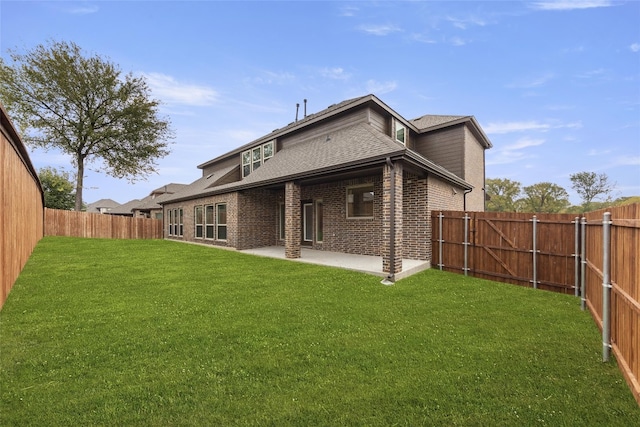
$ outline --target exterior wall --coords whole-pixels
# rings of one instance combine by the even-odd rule
[[[433,225],[431,221],[431,212],[442,210],[463,210],[464,204],[464,195],[462,189],[453,187],[449,184],[434,176],[427,177],[427,225],[426,238],[428,242],[431,242],[432,236],[432,229]],[[427,249],[427,259],[432,260],[431,244]]]
[[[485,209],[485,162],[484,149],[472,132],[467,127],[465,129],[464,179],[474,186],[472,192],[468,193],[466,197],[466,211],[472,211],[483,212]]]
[[[428,159],[445,168],[459,177],[465,179],[464,159],[465,153],[464,149],[465,141],[465,125],[458,125],[429,133],[418,137],[413,146],[416,151]]]
[[[301,200],[323,200],[323,243],[316,242],[314,237],[313,249],[355,254],[379,256],[381,252],[382,226],[382,175],[372,176],[302,187]],[[346,209],[347,204],[346,193],[349,186],[372,183],[374,187],[374,218],[348,219]]]
[[[264,190],[257,189],[240,192],[238,195],[238,210],[239,214],[238,223],[236,249],[241,250],[276,245],[277,241],[277,215],[278,201],[281,193],[271,190]],[[228,205],[228,218],[231,213]]]
[[[173,240],[186,241],[207,244],[216,246],[231,247],[236,248],[238,244],[238,193],[231,193],[227,194],[213,196],[164,205],[163,223],[164,237]],[[227,203],[227,240],[220,240],[201,238],[195,238],[195,216],[194,214],[195,206],[215,205],[221,203]],[[183,237],[169,236],[168,229],[169,216],[168,210],[183,208]]]
[[[426,260],[431,260],[428,256],[431,247],[428,235],[428,224],[430,220],[428,213],[428,193],[427,178],[421,178],[415,175],[405,173],[403,185],[404,192],[403,201],[403,255],[405,259]]]

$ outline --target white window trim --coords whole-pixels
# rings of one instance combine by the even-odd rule
[[[366,184],[362,184],[347,186],[345,192],[345,212],[347,220],[360,220],[364,219],[367,220],[374,219],[374,216],[349,216],[349,190],[358,188],[371,187],[373,188],[374,198],[372,202],[375,209],[375,187],[373,183],[368,183]]]
[[[320,206],[322,206],[323,212],[322,211],[323,219],[323,223],[322,225],[324,226],[324,205],[322,199],[319,199],[315,201],[314,212],[314,235],[317,243],[322,243],[323,241],[324,231],[324,227],[323,227],[322,226],[322,230],[319,230],[319,226],[318,221],[319,217],[318,212]],[[322,238],[318,240],[318,235],[319,235],[318,231],[322,232]]]
[[[396,120],[394,120],[395,125],[394,128],[394,139],[398,142],[404,145],[406,145],[407,139],[407,127],[403,125],[400,121]],[[401,140],[397,138],[398,131],[400,129],[404,130],[404,141]]]
[[[242,178],[245,178],[251,174],[257,168],[254,168],[254,163],[259,163],[259,167],[263,165],[266,161],[270,159],[275,155],[276,149],[276,140],[274,139],[263,144],[244,151],[241,154],[241,170]],[[264,148],[267,146],[272,146],[271,155],[266,157],[264,155]],[[259,149],[260,151],[260,159],[254,162],[253,151]],[[249,173],[245,174],[245,166],[249,166]],[[248,154],[248,162],[245,162],[245,154]]]
[[[215,205],[211,204],[207,204],[209,205],[204,205],[204,232],[203,236],[205,240],[214,240],[215,238]],[[212,221],[214,222],[208,224],[207,219],[207,208],[210,207],[213,209]],[[207,227],[212,225],[213,229],[212,237],[207,237]]]
[[[194,207],[194,238],[197,239],[204,239],[205,234],[204,221],[204,206],[202,205],[198,205]],[[201,223],[198,223],[198,217],[197,213],[198,207],[201,211]],[[197,229],[198,225],[202,227],[202,235],[200,236],[197,235]]]

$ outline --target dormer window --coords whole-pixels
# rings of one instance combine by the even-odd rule
[[[395,138],[396,140],[404,145],[406,142],[406,130],[405,126],[400,123],[400,122],[396,120],[395,123]]]
[[[243,178],[246,177],[261,166],[266,161],[273,157],[275,149],[275,141],[270,141],[262,145],[245,151],[241,153],[242,167],[242,174]]]

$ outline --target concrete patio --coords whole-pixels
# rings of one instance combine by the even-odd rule
[[[315,250],[307,248],[301,248],[301,258],[291,259],[287,259],[296,262],[304,262],[353,270],[386,278],[387,274],[382,271],[382,257],[350,254]],[[431,262],[419,260],[402,259],[403,270],[395,275],[395,279],[398,280],[409,276],[429,268]],[[273,258],[286,259],[284,246],[272,246],[239,251],[239,252],[260,256]]]

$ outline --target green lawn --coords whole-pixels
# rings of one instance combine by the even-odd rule
[[[475,279],[431,270],[400,281],[393,286],[382,286],[378,277],[343,270],[251,256],[235,252],[165,241],[133,241],[47,237],[39,243],[0,313],[0,424],[45,426],[130,425],[168,426],[189,425],[323,426],[352,425],[380,426],[397,425],[565,425],[622,426],[639,425],[640,410],[615,363],[601,363],[601,340],[597,327],[575,297]]]

